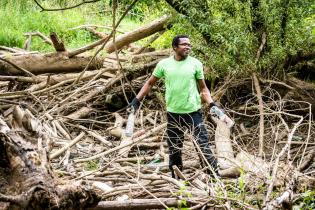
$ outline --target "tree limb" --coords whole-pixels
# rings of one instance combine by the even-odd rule
[[[90,3],[94,3],[99,1],[101,0],[82,0],[82,2],[78,4],[72,6],[61,8],[45,8],[37,1],[39,0],[34,0],[34,1],[41,9],[41,11],[56,11],[67,10],[75,8],[80,6],[84,4]]]

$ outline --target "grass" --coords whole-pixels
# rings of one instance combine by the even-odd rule
[[[90,24],[112,26],[110,13],[99,15],[96,9],[98,5],[90,5],[70,10],[54,12],[40,12],[39,8],[33,3],[24,4],[20,5],[14,1],[10,2],[5,5],[0,5],[0,45],[23,48],[26,38],[25,33],[38,31],[47,36],[52,32],[56,32],[62,39],[68,49],[78,48],[94,41],[98,39],[85,30],[80,29],[70,30],[73,28],[82,25]],[[31,50],[44,51],[53,51],[52,47],[46,44],[38,37],[32,37]],[[135,28],[139,26],[140,22],[126,18],[125,18],[119,29],[123,31],[127,31]],[[104,32],[109,32],[108,30]]]
[[[90,160],[92,161],[85,162],[84,169],[88,171],[93,171],[98,169],[100,165],[99,159],[94,159],[96,160]]]

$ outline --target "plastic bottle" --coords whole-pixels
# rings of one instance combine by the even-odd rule
[[[161,158],[159,154],[155,154],[153,160],[148,163],[149,164],[153,164],[160,163],[161,162]]]
[[[230,128],[234,125],[234,121],[225,114],[221,109],[216,106],[212,106],[210,110],[210,114],[215,117],[216,117],[227,125],[228,128]]]
[[[131,137],[133,134],[134,130],[135,114],[135,113],[133,109],[129,112],[131,113],[129,114],[125,130],[125,133],[126,137]]]

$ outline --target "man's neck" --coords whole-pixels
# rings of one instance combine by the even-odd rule
[[[176,61],[181,61],[185,60],[188,56],[184,57],[179,55],[176,55],[175,53],[174,58]]]

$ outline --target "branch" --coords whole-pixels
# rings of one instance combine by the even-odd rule
[[[136,3],[139,0],[134,0],[125,11],[118,21],[116,25],[114,27],[110,34],[105,38],[104,38],[97,42],[100,42],[98,43],[103,45],[99,48],[91,59],[90,61],[84,69],[80,74],[74,83],[75,84],[77,84],[80,80],[82,76],[83,76],[85,72],[89,67],[90,65],[98,54],[99,53],[103,50],[106,44],[113,35],[116,29],[124,18]],[[69,58],[78,54],[79,51],[69,52]],[[94,42],[94,46],[91,49],[95,47],[96,46]]]
[[[51,32],[50,36],[53,46],[57,52],[62,52],[66,51],[66,49],[63,42],[60,40],[55,32]]]
[[[207,18],[209,18],[210,9],[206,2],[208,1],[203,1],[194,2],[192,3],[196,4],[196,8],[200,11],[196,14],[190,14],[195,12],[194,11],[190,12],[189,8],[192,8],[189,2],[185,1],[171,0],[166,0],[166,2],[180,14],[181,14],[187,17],[193,26],[195,28],[201,33],[204,39],[207,43],[207,44],[214,43],[210,33],[204,30],[200,29],[200,25],[203,23],[199,21],[201,20],[203,21]]]
[[[61,8],[45,8],[37,1],[39,0],[34,0],[34,1],[41,9],[41,11],[56,11],[67,10],[75,8],[80,6],[84,4],[90,3],[94,3],[99,1],[101,0],[92,0],[88,1],[84,0],[80,3],[72,6]]]
[[[259,85],[259,82],[255,73],[252,74],[254,75],[252,75],[254,83],[255,89],[257,93],[256,95],[259,103],[259,112],[260,116],[259,139],[259,157],[262,157],[263,153],[264,141],[264,111],[263,102],[262,98],[261,89]]]
[[[38,31],[34,32],[31,32],[23,34],[26,36],[37,36],[41,38],[41,40],[42,38],[44,42],[50,45],[52,45],[52,41],[46,36],[42,33]]]
[[[92,59],[105,47],[105,45],[109,40],[112,36],[114,31],[113,29],[112,32],[106,37],[91,44],[82,48],[80,48],[71,52],[68,53],[69,58],[82,53],[88,50],[92,49],[97,46],[103,44],[100,48],[95,54]],[[117,28],[123,19],[132,8],[138,0],[134,0],[125,11],[118,21],[115,27],[116,28]]]
[[[66,145],[60,149],[50,155],[49,158],[52,159],[56,158],[63,154],[63,153],[74,145],[78,142],[84,137],[85,133],[83,132],[82,131],[79,135]]]
[[[153,129],[148,131],[143,135],[137,138],[133,139],[133,141],[125,145],[121,145],[108,150],[95,155],[87,158],[79,159],[74,160],[75,163],[85,162],[88,161],[93,160],[97,158],[102,157],[116,151],[126,147],[129,146],[130,146],[139,142],[153,134],[159,131],[164,129],[166,127],[166,123],[164,123]]]
[[[262,37],[261,44],[256,54],[255,64],[256,62],[256,65],[261,56],[261,54],[266,43],[266,34],[267,33],[263,32]]]

